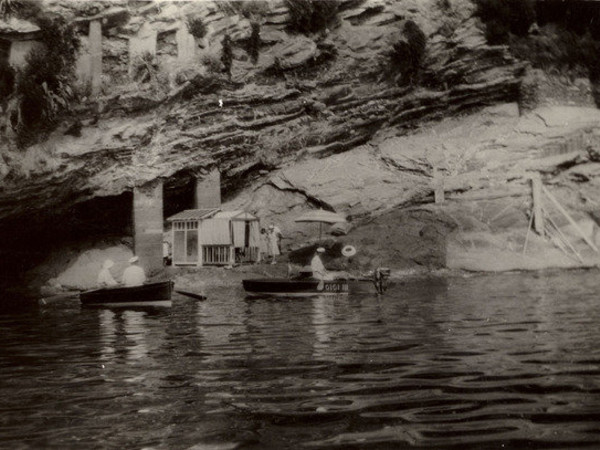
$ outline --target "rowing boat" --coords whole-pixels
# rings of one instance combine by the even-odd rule
[[[248,296],[263,297],[305,297],[327,295],[345,295],[352,293],[383,294],[387,288],[387,282],[391,271],[387,268],[378,268],[368,276],[359,278],[339,278],[332,280],[319,280],[314,278],[306,272],[301,272],[299,277],[290,279],[280,278],[248,279],[241,281]]]
[[[87,291],[80,294],[80,301],[82,305],[107,306],[171,306],[171,299],[174,283],[170,281],[149,283],[138,286],[128,287],[119,286],[110,287]]]
[[[249,279],[241,281],[245,290],[249,296],[268,297],[304,297],[326,295],[347,295],[349,291],[347,280],[332,280],[298,279],[270,278],[268,279]]]

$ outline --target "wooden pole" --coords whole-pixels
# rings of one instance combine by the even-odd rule
[[[549,222],[554,228],[558,233],[559,236],[563,241],[576,256],[578,260],[582,263],[584,263],[584,261],[580,254],[574,247],[556,224],[549,215],[547,217]]]
[[[434,198],[436,204],[441,204],[445,201],[444,184],[443,177],[438,169],[437,165],[433,165],[433,176]]]
[[[532,190],[534,222],[534,226],[535,230],[539,235],[544,236],[545,231],[544,220],[542,205],[542,183],[539,174],[531,175],[532,186]]]
[[[568,213],[556,199],[553,194],[550,193],[546,187],[542,186],[542,190],[554,205],[565,217],[573,227],[577,230],[584,240],[595,252],[600,253],[600,252],[596,246],[583,231],[580,227],[572,218]]]
[[[522,254],[524,255],[526,251],[529,236],[533,221],[533,212],[532,210],[531,215],[529,222],[523,249]]]

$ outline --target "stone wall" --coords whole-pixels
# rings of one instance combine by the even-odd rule
[[[15,40],[11,42],[10,52],[9,59],[9,64],[15,67],[20,67],[24,65],[26,60],[27,55],[34,49],[44,47],[42,43],[34,39],[26,39],[24,40]]]
[[[95,7],[88,10],[97,14],[87,17],[75,17],[74,22],[80,31],[81,49],[76,65],[76,73],[80,84],[86,92],[96,95],[102,93],[102,87],[110,87],[110,93],[114,92],[115,86],[123,86],[131,81],[134,66],[142,55],[149,54],[162,73],[172,73],[182,66],[196,62],[196,41],[186,28],[184,9],[196,6],[194,2],[184,2],[160,9],[152,2],[148,10],[137,10],[132,7],[125,8],[114,6],[101,11]],[[43,45],[37,38],[38,26],[25,21],[23,31],[0,26],[0,37],[9,42],[8,57],[9,63],[16,67],[22,66],[28,53],[34,48]],[[70,17],[69,12],[61,11],[66,17]]]

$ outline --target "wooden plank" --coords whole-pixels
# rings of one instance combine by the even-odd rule
[[[557,200],[552,193],[550,193],[546,187],[542,185],[542,190],[554,205],[565,217],[569,222],[579,233],[584,240],[595,252],[600,253],[600,252],[596,246],[591,240],[583,231],[580,227],[562,206]]]
[[[532,187],[533,204],[534,218],[534,228],[536,232],[542,236],[544,236],[545,231],[544,220],[542,205],[542,183],[539,174],[531,175]]]
[[[486,194],[467,193],[461,194],[445,194],[445,198],[455,201],[469,201],[490,200],[506,198],[515,198],[529,196],[530,194],[524,190],[518,190],[520,191],[498,192],[494,192]]]
[[[182,295],[199,300],[206,300],[206,295],[202,294],[195,293],[187,291],[179,290],[180,289],[175,289],[175,292]]]
[[[532,211],[528,226],[527,232],[522,253],[523,255],[525,254],[528,242],[529,236],[533,221],[533,211]]]
[[[442,173],[438,169],[438,168],[435,164],[433,167],[433,176],[434,198],[436,204],[440,204],[444,203],[444,182]]]

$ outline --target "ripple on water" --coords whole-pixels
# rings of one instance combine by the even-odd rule
[[[600,350],[597,345],[600,335],[596,277],[587,271],[548,276],[520,274],[410,282],[395,286],[386,296],[351,296],[293,300],[245,300],[240,289],[215,289],[205,302],[177,300],[172,308],[147,310],[90,310],[74,307],[0,314],[0,447],[115,448],[192,448],[225,450],[231,448],[400,448],[408,446],[450,448],[551,448],[600,447]]]

